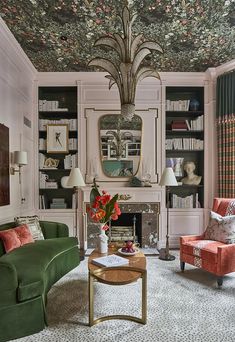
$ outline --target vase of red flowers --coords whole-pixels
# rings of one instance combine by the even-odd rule
[[[98,249],[99,253],[107,253],[108,249],[108,238],[105,232],[110,228],[107,223],[111,220],[117,220],[119,215],[122,213],[118,205],[118,199],[119,195],[115,194],[113,197],[105,191],[99,192],[98,187],[94,178],[92,189],[90,195],[90,205],[87,210],[89,215],[93,222],[99,223],[100,234],[99,232]]]

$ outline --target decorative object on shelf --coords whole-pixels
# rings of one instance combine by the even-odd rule
[[[134,176],[130,179],[129,185],[132,187],[141,187],[143,186],[142,182],[138,177]]]
[[[196,99],[191,99],[189,105],[189,110],[192,111],[198,111],[200,106],[200,102]]]
[[[72,188],[74,186],[70,186],[67,184],[69,177],[70,176],[65,176],[61,178],[61,184],[62,188],[66,188],[64,189],[68,188]]]
[[[184,168],[183,166],[185,173],[186,171],[187,176],[181,179],[181,181],[183,184],[190,185],[199,185],[201,181],[202,177],[198,175],[195,174],[194,171],[196,168],[196,166],[194,162],[192,161],[188,161],[184,163]]]
[[[99,223],[100,233],[98,237],[99,239],[98,245],[98,249],[99,253],[107,253],[108,247],[108,238],[105,232],[110,227],[106,224],[111,220],[117,220],[121,212],[117,202],[119,195],[115,194],[112,198],[106,191],[102,191],[102,195],[99,191],[95,180],[94,178],[92,189],[90,195],[90,206],[88,206],[87,211],[89,215],[93,222]]]
[[[68,153],[69,151],[68,146],[68,125],[66,124],[48,124],[47,127],[47,153]]]
[[[126,6],[123,8],[121,20],[123,28],[123,36],[115,32],[112,36],[108,36],[102,37],[95,42],[95,46],[105,47],[105,48],[109,47],[115,50],[118,56],[117,61],[112,61],[106,58],[94,58],[89,62],[89,66],[96,66],[107,71],[111,75],[105,76],[110,80],[109,85],[109,89],[115,84],[117,85],[119,92],[121,104],[121,114],[126,120],[131,121],[135,113],[135,98],[137,83],[143,79],[150,76],[160,79],[159,73],[153,68],[149,66],[143,66],[142,63],[146,56],[150,55],[153,50],[162,53],[162,49],[158,43],[151,41],[146,41],[142,33],[133,38],[132,35],[132,26],[137,16],[135,13],[132,17],[129,10]]]
[[[166,158],[166,167],[171,167],[173,170],[176,177],[182,177],[183,175],[183,166],[184,158]]]
[[[166,244],[166,248],[162,248],[159,252],[159,259],[167,261],[171,261],[175,259],[175,257],[169,253],[169,213],[170,197],[169,199],[170,191],[170,186],[177,186],[178,184],[176,179],[172,168],[168,167],[167,166],[164,170],[159,183],[160,186],[166,186],[167,212],[167,222]]]
[[[44,162],[43,168],[50,169],[57,169],[59,164],[59,160],[57,159],[50,158],[46,158]]]
[[[0,157],[1,155],[0,162],[0,206],[10,205],[10,188],[9,169],[9,163],[10,165],[9,157],[9,128],[2,124],[0,124]]]
[[[67,182],[67,186],[71,186],[74,187],[76,201],[75,208],[75,236],[79,235],[78,234],[78,189],[85,186],[85,183],[83,177],[79,168],[72,168],[70,173],[69,178]]]

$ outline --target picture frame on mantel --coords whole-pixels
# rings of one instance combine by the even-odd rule
[[[1,155],[0,162],[0,206],[10,205],[10,190],[9,169],[9,128],[2,124],[0,124],[0,157]]]
[[[69,151],[69,132],[68,125],[66,124],[48,124],[47,127],[47,153],[68,153]]]

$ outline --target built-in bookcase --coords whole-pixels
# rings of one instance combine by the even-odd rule
[[[170,192],[170,208],[199,208],[204,206],[204,87],[166,87],[166,132],[165,136],[166,158],[166,165],[173,167],[179,186],[171,187]],[[182,178],[186,176],[183,167],[186,161],[191,161],[196,164],[195,173],[203,177],[199,185],[181,185]]]
[[[77,87],[39,87],[38,120],[38,135],[39,139],[38,143],[39,187],[39,209],[70,209],[75,207],[73,188],[66,188],[66,179],[69,175],[71,168],[77,166],[78,150],[78,124],[77,101]],[[63,151],[55,151],[51,152],[48,145],[48,125],[65,125],[67,133],[66,139],[67,141],[66,145],[69,150]]]

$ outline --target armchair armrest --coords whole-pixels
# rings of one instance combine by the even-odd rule
[[[189,241],[202,240],[204,239],[204,234],[200,235],[196,235],[182,236],[180,238],[180,245],[184,243]]]
[[[69,230],[67,225],[63,223],[54,222],[48,221],[40,221],[40,225],[42,229],[43,233],[45,239],[55,238],[62,237],[68,237],[69,235]]]
[[[225,244],[227,245],[219,246],[218,249],[218,256],[217,271],[218,275],[223,275],[228,273],[235,272],[235,244]]]

